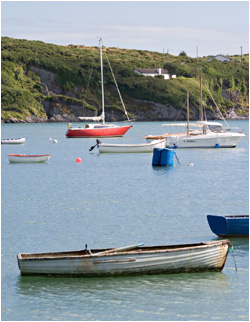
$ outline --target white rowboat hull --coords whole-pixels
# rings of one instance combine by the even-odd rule
[[[55,253],[25,254],[18,254],[17,259],[21,275],[62,275],[85,276],[96,276],[129,275],[167,273],[209,271],[221,271],[224,267],[231,244],[229,240],[215,241],[193,244],[166,246],[139,247],[139,249],[101,255],[95,255],[95,253],[101,252],[106,250],[92,250],[92,254],[86,253],[86,250],[79,251]]]
[[[48,161],[50,158],[50,154],[42,155],[25,155],[9,154],[8,157],[10,163],[39,163]]]
[[[109,144],[101,143],[97,146],[99,146],[99,152],[102,153],[152,153],[155,147],[156,148],[165,148],[166,146],[166,139],[161,139],[163,140],[155,140],[149,143],[139,144]]]

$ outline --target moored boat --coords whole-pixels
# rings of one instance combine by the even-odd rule
[[[245,137],[245,134],[238,132],[227,132],[224,128],[223,130],[222,124],[217,122],[212,122],[204,121],[195,123],[202,128],[202,133],[195,132],[187,134],[181,135],[176,135],[174,134],[168,135],[166,143],[167,147],[176,148],[234,148],[238,143],[242,137]]]
[[[8,154],[8,158],[10,163],[36,163],[45,162],[49,160],[51,155],[50,154],[36,155],[17,154]]]
[[[1,140],[1,144],[20,144],[25,143],[25,138],[18,138],[14,139],[10,138],[12,139],[3,139]]]
[[[166,144],[167,148],[234,148],[238,143],[242,137],[246,137],[246,135],[241,132],[231,132],[231,128],[230,128],[227,123],[228,129],[224,129],[221,123],[215,122],[211,122],[204,120],[203,114],[202,95],[202,89],[201,72],[200,75],[200,110],[201,120],[194,123],[189,123],[189,94],[187,91],[187,123],[164,124],[161,126],[177,126],[175,127],[185,126],[187,129],[186,133],[168,133],[156,136],[150,136],[144,137],[149,141],[154,139],[165,138],[167,139]],[[196,127],[201,128],[198,130],[190,130],[190,127]],[[226,124],[226,120],[224,119],[224,120]]]
[[[88,124],[84,126],[86,127],[81,127],[75,128],[71,127],[67,130],[66,135],[67,138],[93,138],[100,137],[98,138],[105,137],[121,137],[125,135],[128,130],[132,127],[132,125],[122,126],[118,126],[114,124],[110,124],[104,123],[106,124]]]
[[[130,275],[146,274],[195,272],[206,271],[221,271],[224,267],[229,250],[232,246],[229,240],[221,240],[217,241],[211,241],[192,244],[160,246],[143,246],[137,245],[129,247],[114,249],[98,249],[88,250],[86,244],[85,250],[60,252],[25,254],[17,254],[18,266],[22,275],[62,275],[85,276],[95,276]]]
[[[223,216],[215,215],[208,215],[207,218],[210,228],[212,232],[220,237],[245,237],[249,236],[249,215],[227,215]]]
[[[152,153],[155,147],[156,148],[165,148],[166,144],[166,139],[161,139],[163,140],[155,140],[149,143],[133,144],[111,144],[103,143],[99,140],[98,139],[98,144],[99,152],[102,153]]]
[[[99,41],[100,51],[101,79],[100,81],[101,85],[102,95],[102,112],[100,116],[90,117],[79,117],[79,121],[102,121],[102,124],[87,124],[83,127],[72,127],[69,123],[68,128],[66,134],[66,138],[85,138],[98,137],[96,138],[105,137],[120,137],[124,136],[127,131],[132,127],[132,124],[122,126],[114,124],[105,123],[105,115],[104,92],[103,70],[102,47],[102,40],[100,37]],[[119,89],[109,62],[108,58],[107,56],[108,63],[119,95],[125,114],[129,123],[131,123],[120,93]]]

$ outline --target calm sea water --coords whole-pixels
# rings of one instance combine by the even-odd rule
[[[86,242],[89,248],[116,247],[139,243],[151,245],[175,244],[215,240],[219,238],[210,231],[206,218],[207,214],[248,214],[249,188],[249,153],[248,140],[243,138],[235,149],[208,149],[176,150],[181,166],[176,162],[174,168],[152,167],[152,154],[98,154],[97,148],[89,153],[89,147],[95,144],[95,139],[66,139],[67,123],[54,124],[5,124],[1,126],[2,138],[26,137],[26,143],[22,145],[1,145],[2,234],[2,320],[35,321],[55,320],[150,321],[170,321],[207,320],[240,321],[249,320],[249,238],[231,238],[235,250],[229,254],[225,267],[222,272],[141,276],[132,277],[100,278],[20,277],[16,257],[19,252],[45,252],[84,249]],[[103,139],[103,142],[138,143],[144,135],[165,133],[160,122],[135,123],[123,139]],[[8,153],[44,154],[52,153],[49,162],[42,164],[9,164]],[[230,121],[230,125],[244,131],[248,136],[248,121]],[[77,156],[82,159],[82,163],[76,163]],[[55,138],[59,143],[52,143]]]

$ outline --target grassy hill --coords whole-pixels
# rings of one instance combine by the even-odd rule
[[[131,117],[139,120],[180,119],[185,119],[186,90],[190,91],[191,118],[197,118],[199,107],[199,68],[202,72],[203,84],[203,103],[211,118],[216,118],[216,109],[207,88],[211,91],[213,97],[225,117],[232,109],[238,116],[248,116],[249,110],[248,102],[249,98],[249,55],[239,56],[232,56],[230,62],[207,61],[207,57],[197,59],[188,57],[184,55],[176,56],[147,51],[112,48],[106,48],[103,55],[104,63],[105,101],[107,120],[120,120],[124,119],[118,95],[115,90],[115,86],[106,61],[107,54],[113,70],[127,109]],[[38,41],[29,41],[2,37],[2,106],[1,115],[3,123],[11,120],[22,121],[46,121],[50,120],[61,121],[77,121],[78,116],[99,115],[101,107],[100,66],[99,55],[99,48],[72,45],[66,46],[59,46]],[[134,68],[159,68],[164,68],[177,75],[177,79],[165,80],[159,77],[143,77],[134,72]],[[157,114],[159,105],[162,113]]]

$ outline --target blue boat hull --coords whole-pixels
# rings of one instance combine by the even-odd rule
[[[214,234],[218,235],[220,237],[245,237],[249,236],[249,215],[232,215],[222,216],[208,215],[207,218],[210,228]]]

